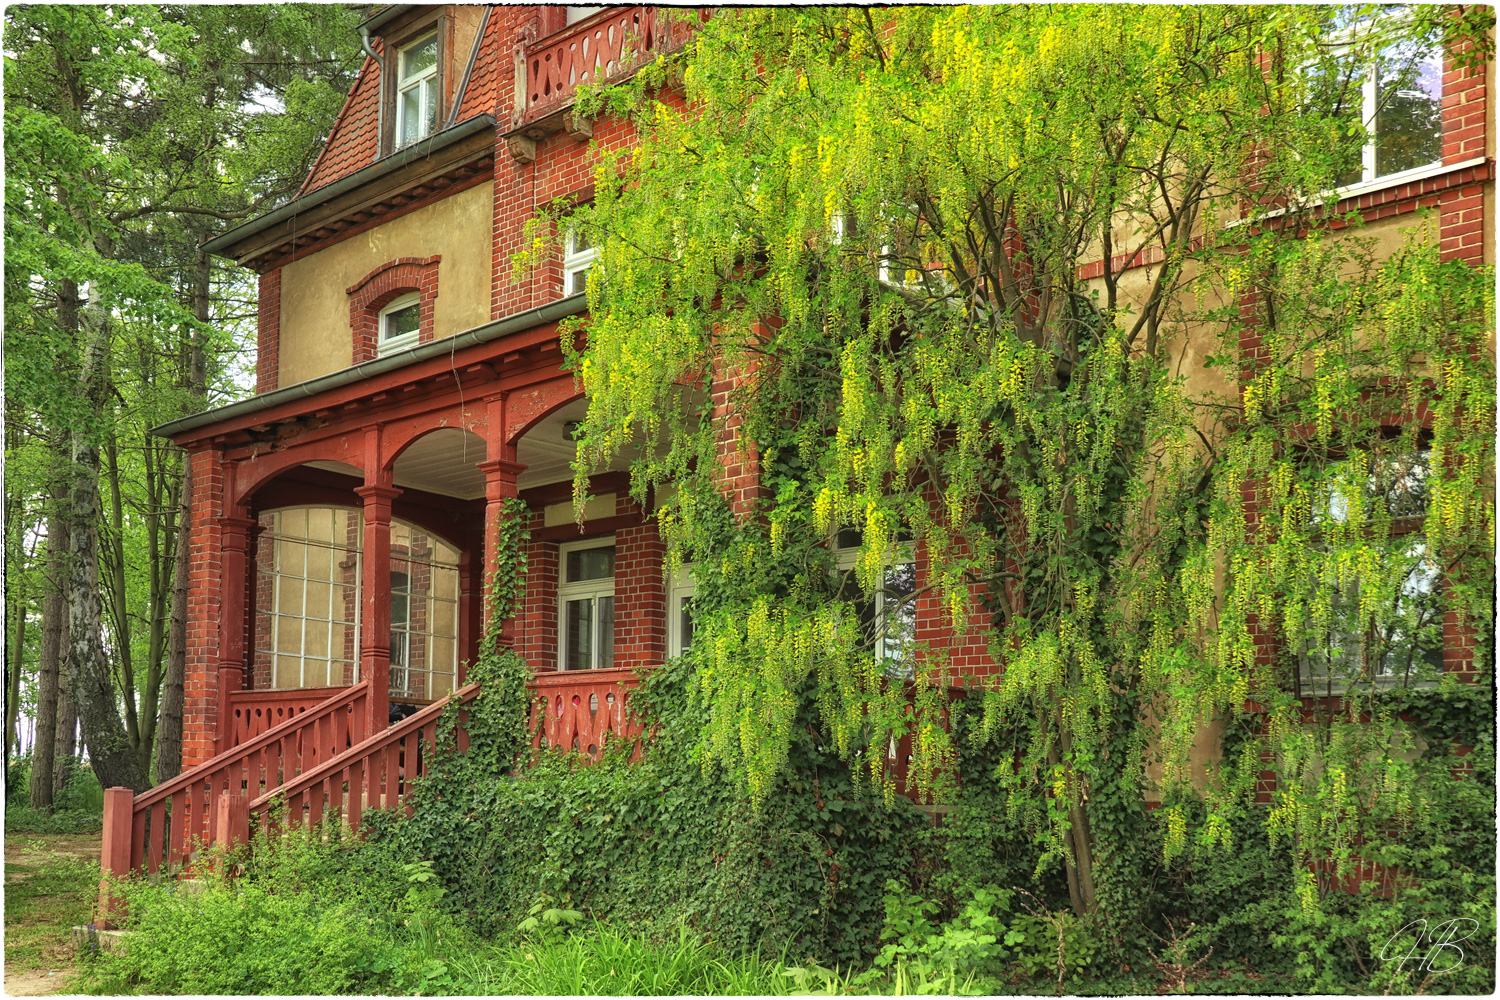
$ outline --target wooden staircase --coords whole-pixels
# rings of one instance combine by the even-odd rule
[[[390,726],[370,733],[370,688],[367,682],[339,690],[311,708],[301,704],[276,715],[284,720],[261,730],[236,715],[231,737],[244,740],[217,756],[138,796],[125,787],[105,791],[99,927],[109,927],[123,912],[121,901],[109,893],[109,880],[138,873],[180,876],[189,872],[201,846],[209,844],[237,845],[249,841],[250,830],[345,822],[356,831],[366,810],[412,808],[408,798],[413,779],[421,776],[435,756],[437,721],[450,701],[466,707],[480,693],[479,684],[470,684]],[[609,739],[638,740],[642,730],[627,702],[638,682],[630,670],[542,673],[529,684],[532,746],[570,748],[597,760]],[[456,738],[459,753],[468,749],[467,710],[460,710]]]

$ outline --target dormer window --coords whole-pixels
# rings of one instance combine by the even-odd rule
[[[416,346],[419,338],[420,316],[420,293],[413,292],[395,299],[379,313],[379,337],[376,356],[384,356]]]
[[[399,50],[396,101],[396,146],[403,147],[424,138],[436,130],[438,97],[438,36],[434,32]]]

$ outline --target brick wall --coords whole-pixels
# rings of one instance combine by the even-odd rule
[[[1483,68],[1458,69],[1454,64],[1454,53],[1449,53],[1445,60],[1443,83],[1443,163],[1463,162],[1487,154],[1489,121],[1486,74]],[[1492,164],[1469,183],[1443,191],[1440,203],[1440,240],[1443,259],[1459,259],[1478,264],[1484,262],[1486,253],[1483,180],[1493,182]]]
[[[558,611],[559,545],[549,542],[530,542],[527,549],[528,566],[523,610],[516,628],[515,649],[534,670],[554,670],[558,668]],[[537,510],[532,512],[528,526],[534,531],[543,527],[543,511]]]

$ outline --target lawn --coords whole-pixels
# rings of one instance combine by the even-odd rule
[[[101,838],[98,833],[39,834],[7,832],[5,840],[4,975],[6,994],[21,996],[69,992],[78,967],[70,928],[89,922],[97,895]]]

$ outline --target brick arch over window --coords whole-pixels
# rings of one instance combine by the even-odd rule
[[[441,256],[435,255],[427,258],[403,257],[382,264],[345,290],[350,297],[350,321],[353,340],[353,363],[357,364],[377,357],[379,311],[398,297],[414,292],[419,293],[419,344],[433,340],[433,321],[435,301],[438,293],[438,273]]]

